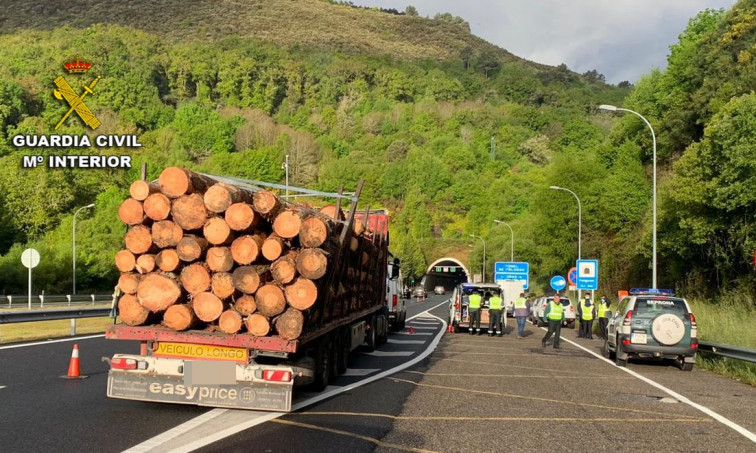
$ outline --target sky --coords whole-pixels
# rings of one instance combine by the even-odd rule
[[[473,34],[528,60],[555,66],[564,63],[573,71],[581,73],[594,69],[605,75],[607,82],[615,84],[625,80],[635,83],[640,77],[655,68],[665,68],[670,45],[674,44],[690,19],[704,9],[730,8],[737,0],[466,0],[352,0],[355,5],[394,8],[403,11],[407,5],[413,5],[421,16],[433,16],[437,13],[448,12],[469,22]]]

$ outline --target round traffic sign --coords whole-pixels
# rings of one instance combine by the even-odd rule
[[[556,291],[559,291],[563,289],[566,285],[566,281],[563,276],[559,276],[558,275],[553,277],[552,278],[550,282],[551,287]]]
[[[39,264],[40,260],[40,255],[37,250],[32,248],[27,248],[29,249],[24,250],[21,256],[21,261],[24,266],[28,268],[35,268]]]
[[[568,280],[571,286],[572,285],[576,285],[577,277],[577,269],[578,268],[574,267],[569,270],[568,275]]]

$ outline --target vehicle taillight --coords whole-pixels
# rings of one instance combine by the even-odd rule
[[[631,340],[629,339],[623,339],[622,342],[623,345],[629,345],[631,344]]]
[[[696,327],[697,326],[696,319],[693,313],[688,313],[687,317],[688,315],[692,327]]]
[[[288,382],[292,380],[292,373],[288,371],[276,370],[263,370],[262,377],[265,381],[278,382]]]
[[[130,358],[113,358],[110,362],[111,368],[113,369],[130,370],[137,369],[137,360]]]
[[[459,302],[455,303],[455,309],[459,309],[460,308],[460,304],[458,303]]]
[[[398,301],[398,297],[395,293],[393,296],[392,294],[392,306],[395,307],[396,307]]]
[[[631,325],[632,317],[632,310],[629,310],[626,315],[623,322],[623,326],[629,326]]]

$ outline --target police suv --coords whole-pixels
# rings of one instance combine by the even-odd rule
[[[674,359],[682,370],[690,371],[693,367],[698,346],[696,319],[686,300],[675,296],[673,290],[632,288],[628,296],[620,301],[615,314],[608,322],[608,335],[604,345],[604,355],[613,360],[619,366],[626,366],[628,359],[632,357],[663,358]]]

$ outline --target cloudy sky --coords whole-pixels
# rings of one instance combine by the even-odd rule
[[[688,20],[704,9],[730,8],[736,0],[466,0],[351,0],[357,5],[402,9],[410,4],[415,6],[421,16],[432,16],[440,12],[449,12],[470,22],[472,33],[521,57],[541,63],[556,65],[564,63],[571,69],[581,73],[594,69],[605,75],[609,83],[617,83],[624,80],[634,82],[654,67],[665,68],[669,46],[677,41],[678,36],[686,27]]]

